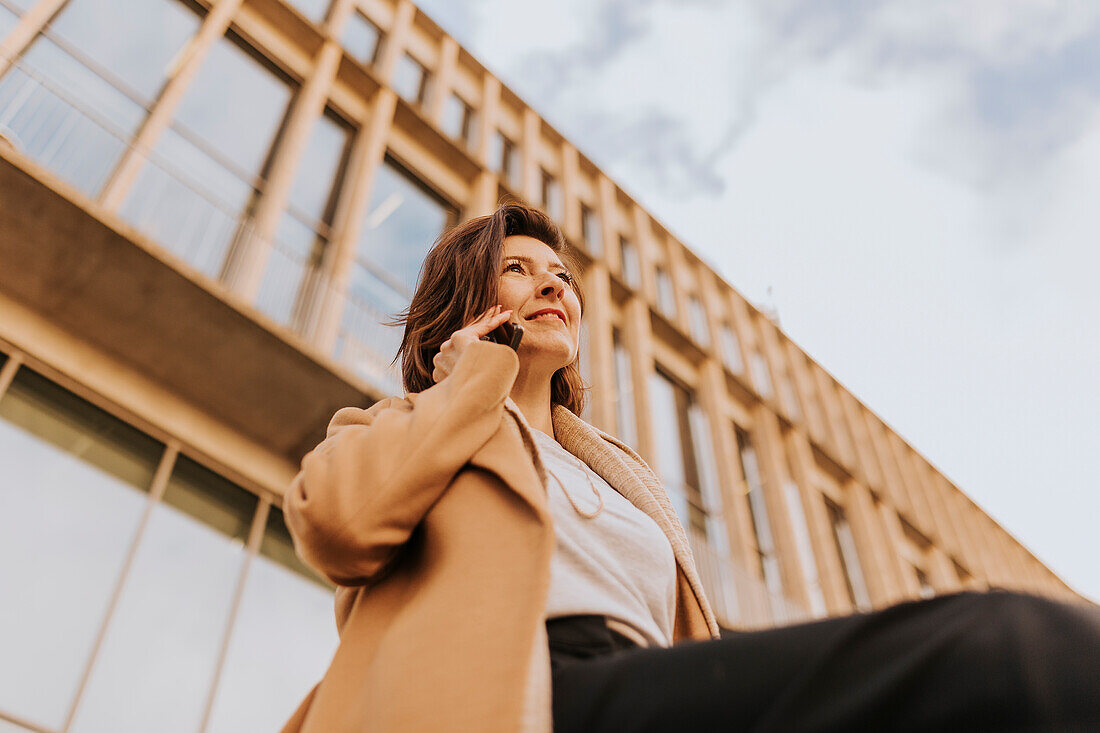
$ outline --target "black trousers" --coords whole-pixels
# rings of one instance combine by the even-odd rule
[[[989,593],[964,593],[902,604],[881,611],[769,630],[741,633],[719,640],[683,643],[668,649],[639,649],[611,632],[553,621],[547,624],[551,643],[554,729],[556,733],[726,731],[1100,731],[1100,608],[1087,605],[1066,605],[1022,594],[997,591]]]

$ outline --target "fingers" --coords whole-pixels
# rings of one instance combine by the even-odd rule
[[[498,305],[493,308],[483,317],[469,326],[473,331],[475,336],[479,339],[483,336],[487,335],[509,319],[513,310],[503,310],[502,306]]]

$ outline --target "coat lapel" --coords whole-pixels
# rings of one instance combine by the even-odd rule
[[[516,405],[509,396],[504,402],[505,414],[497,431],[470,459],[469,464],[493,473],[529,504],[538,516],[549,521],[546,474],[529,426]],[[532,461],[517,460],[517,456],[532,455]]]

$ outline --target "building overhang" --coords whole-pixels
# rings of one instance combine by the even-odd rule
[[[6,146],[0,145],[0,292],[157,383],[206,414],[279,455],[296,461],[322,438],[329,418],[341,406],[367,406],[380,397],[369,385],[318,352],[300,337],[234,297],[224,286],[199,273],[45,170]]]

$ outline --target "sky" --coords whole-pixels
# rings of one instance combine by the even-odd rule
[[[895,0],[562,0],[552,3],[523,0],[417,0],[430,15],[749,300],[777,310],[783,331],[1074,589],[1100,601],[1100,493],[1096,489],[1100,472],[1100,300],[1090,288],[1100,263],[1100,4],[1033,0],[907,1]]]

